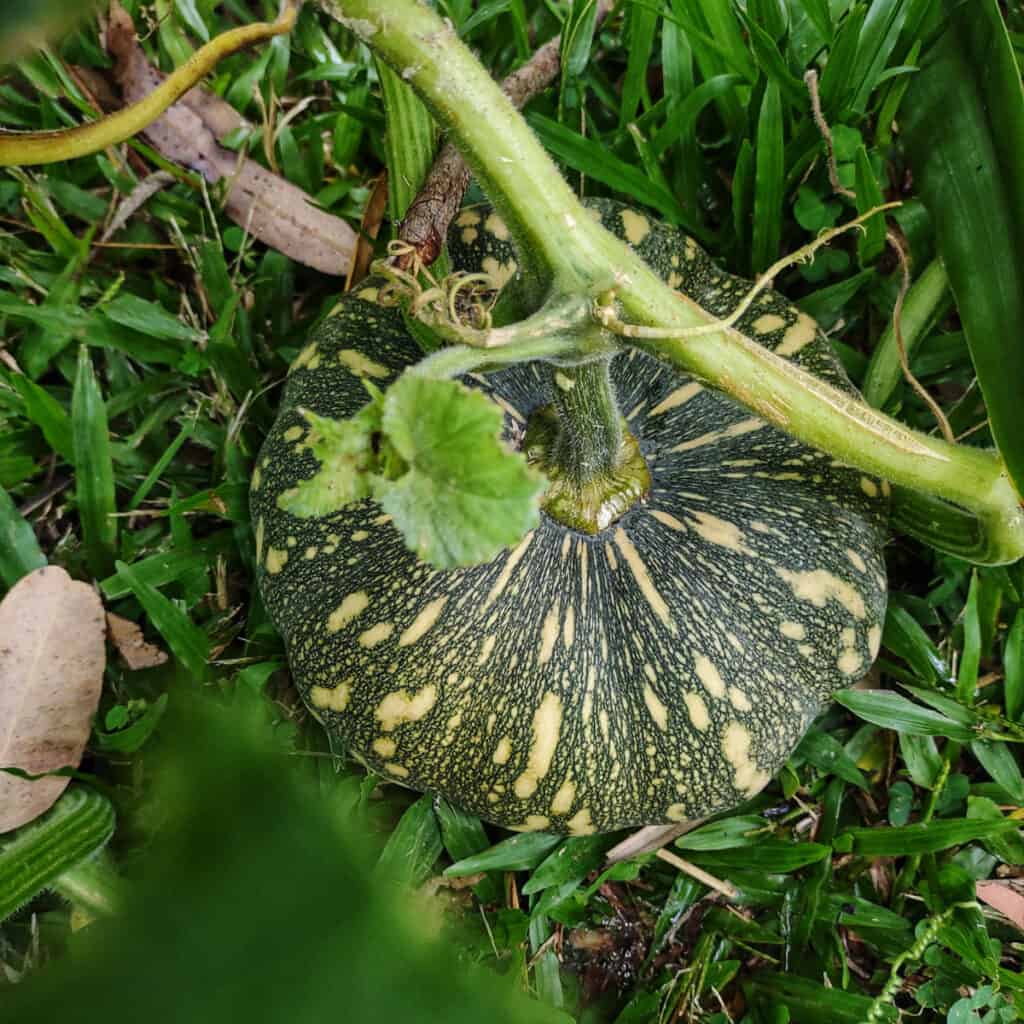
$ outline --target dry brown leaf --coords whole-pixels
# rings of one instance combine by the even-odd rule
[[[1009,919],[1020,929],[1024,931],[1024,895],[1021,891],[1019,882],[1012,881],[981,881],[976,884],[976,892],[978,899],[992,907]]]
[[[222,147],[217,140],[244,122],[225,101],[195,88],[144,131],[147,141],[166,158],[200,173],[209,184],[229,180],[225,212],[248,233],[298,262],[330,275],[345,276],[351,263],[356,243],[356,233],[347,222],[316,207],[310,197],[302,190],[253,162]],[[131,16],[118,4],[112,2],[107,30],[107,49],[116,60],[115,75],[126,103],[137,102],[155,88],[165,77],[148,62],[137,41]]]
[[[105,633],[103,605],[90,585],[74,581],[59,567],[48,566],[27,575],[12,588],[0,605],[0,767],[16,767],[33,775],[79,765],[99,700],[105,664]],[[69,778],[57,777],[28,781],[0,771],[0,834],[29,822],[48,809],[66,788]]]
[[[112,613],[107,613],[106,618],[110,639],[130,670],[134,671],[158,666],[165,663],[168,659],[167,653],[157,646],[145,641],[142,631],[137,623]]]

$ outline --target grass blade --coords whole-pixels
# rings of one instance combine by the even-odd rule
[[[88,349],[80,346],[72,404],[72,424],[78,509],[83,542],[90,571],[98,578],[105,577],[112,568],[118,537],[112,457],[105,407]]]
[[[1024,340],[1017,329],[1024,321],[1024,102],[1019,69],[996,0],[944,1],[949,27],[937,45],[923,58],[921,72],[912,80],[904,106],[904,136],[919,193],[934,219],[939,251],[948,273],[988,411],[992,433],[1018,492],[1024,491],[1024,412],[1019,397],[1024,375]]]
[[[779,251],[784,187],[784,141],[781,99],[778,86],[773,82],[768,84],[762,103],[758,125],[755,155],[756,163],[752,249],[753,270],[759,274],[776,260]]]
[[[0,581],[9,588],[30,572],[47,564],[31,526],[21,515],[7,491],[0,485]]]

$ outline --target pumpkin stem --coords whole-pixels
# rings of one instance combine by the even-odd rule
[[[553,402],[534,413],[528,426],[525,444],[527,459],[541,468],[549,480],[549,487],[541,506],[547,514],[566,525],[594,535],[609,526],[650,490],[650,474],[636,439],[625,428],[609,374],[610,358],[602,358],[574,366],[550,366]]]

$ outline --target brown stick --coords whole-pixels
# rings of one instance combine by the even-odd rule
[[[457,149],[450,142],[444,144],[418,194],[411,205],[399,227],[398,239],[411,245],[414,251],[405,252],[394,260],[402,270],[409,269],[415,261],[427,267],[438,258],[444,245],[450,223],[458,213],[471,178],[471,173]],[[518,110],[532,98],[553,83],[560,71],[560,35],[541,46],[528,62],[504,79],[502,89]],[[596,25],[600,25],[614,5],[613,0],[598,0]]]

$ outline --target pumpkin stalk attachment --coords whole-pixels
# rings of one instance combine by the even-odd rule
[[[552,403],[537,410],[530,419],[524,444],[528,460],[540,468],[550,482],[541,507],[554,519],[574,529],[593,535],[609,527],[650,490],[651,476],[636,439],[625,427],[610,376],[610,359],[606,357],[573,367],[550,365]]]

